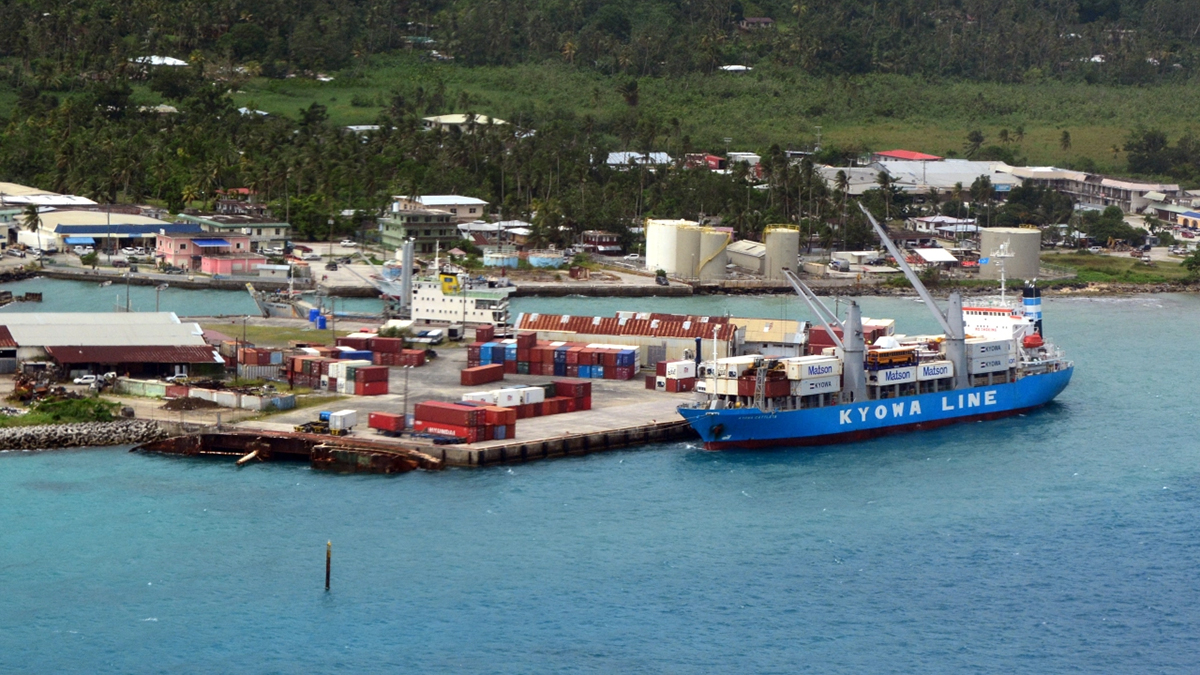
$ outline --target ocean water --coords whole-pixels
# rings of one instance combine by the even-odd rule
[[[1196,672],[1200,657],[1200,527],[1200,444],[1193,396],[1200,299],[1191,294],[1089,300],[1049,298],[1044,309],[1047,333],[1077,360],[1074,382],[1054,404],[1027,416],[824,448],[708,453],[683,442],[523,465],[388,477],[327,475],[296,464],[260,464],[237,470],[230,461],[141,456],[120,448],[0,454],[0,580],[0,672],[208,672],[727,673]],[[778,298],[697,298],[674,300],[518,300],[523,311],[607,313],[618,308],[750,313],[782,306]],[[865,299],[867,315],[895,317],[904,332],[933,329],[921,305],[905,299]],[[325,541],[333,541],[332,591],[323,590]]]

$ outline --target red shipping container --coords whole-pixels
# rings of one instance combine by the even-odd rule
[[[537,342],[537,332],[519,332],[516,338],[516,343],[519,349],[525,348],[527,349],[536,346]]]
[[[586,411],[591,409],[592,400],[590,394],[589,396],[576,398],[576,411]]]
[[[573,398],[568,398],[564,399],[565,403],[563,404],[564,410],[563,412],[569,413],[573,413],[577,411],[577,399]]]
[[[601,362],[606,370],[610,367],[616,367],[617,350],[607,349],[601,353]]]
[[[517,374],[517,361],[508,361],[506,360],[503,365],[503,369],[505,374]]]
[[[695,378],[666,379],[666,391],[674,393],[687,392],[694,390]]]
[[[403,347],[403,340],[398,338],[374,337],[368,339],[368,348],[373,352],[387,352],[392,353],[399,352]]]
[[[552,382],[555,386],[555,395],[576,398],[583,396],[590,396],[591,392],[591,380],[585,380],[557,379]]]
[[[438,423],[468,427],[478,426],[483,423],[485,416],[483,409],[467,406],[461,404],[435,401],[429,401],[416,404],[414,411],[415,419]]]
[[[593,348],[585,347],[579,352],[579,358],[578,365],[595,365],[597,357],[597,350]]]
[[[471,343],[466,346],[469,359],[480,359],[480,353],[483,343],[479,342]]]
[[[394,432],[398,432],[403,430],[405,426],[405,420],[403,415],[394,413],[380,412],[370,412],[368,415],[368,427],[371,428]]]
[[[467,366],[469,368],[474,368],[480,366],[480,361],[477,359],[474,360],[468,359]]]
[[[555,362],[555,355],[557,348],[550,346],[545,346],[542,351],[542,363],[552,366]]]
[[[577,366],[580,362],[580,354],[584,347],[572,346],[567,350],[566,362],[569,366],[573,365]]]
[[[785,396],[790,395],[790,382],[787,380],[767,380],[764,385],[764,396],[770,398]]]
[[[666,369],[667,361],[660,361],[656,363],[655,375],[660,376],[666,376]]]
[[[536,361],[531,361],[528,365],[528,374],[533,375],[543,375],[544,364],[540,362]]]
[[[518,412],[516,408],[507,408],[496,406],[489,406],[485,408],[485,422],[489,425],[514,425],[518,417]]]
[[[369,350],[369,339],[365,337],[338,337],[335,341],[335,346],[348,346],[355,350]]]
[[[414,430],[418,432],[457,437],[468,443],[479,442],[482,427],[471,427],[419,420],[414,421]]]
[[[645,378],[645,389],[652,390],[656,389],[656,380],[658,376],[654,375],[646,375]]]
[[[526,348],[518,347],[517,352],[517,362],[527,362],[531,360],[531,354],[533,350],[532,348]]]
[[[389,369],[385,366],[370,366],[368,367],[359,367],[355,369],[355,382],[365,382],[388,381]]]
[[[751,397],[755,395],[756,382],[756,378],[752,377],[740,377],[738,380],[738,396],[744,396]]]
[[[492,341],[495,334],[495,327],[492,325],[483,325],[475,327],[475,339],[477,343],[483,343]]]
[[[329,391],[336,391],[336,389],[338,378],[334,377],[327,377],[327,386]]]
[[[566,365],[566,375],[570,377],[577,377],[578,373],[579,365]]]
[[[491,364],[468,368],[461,371],[460,376],[460,384],[463,386],[474,386],[503,380],[504,372],[504,367],[500,364]]]
[[[531,404],[534,413],[530,416],[537,417],[543,416],[544,412],[544,402],[539,402]]]
[[[634,374],[634,366],[618,366],[613,369],[615,373],[614,379],[625,381],[633,378]],[[606,366],[606,372],[608,370]]]
[[[383,381],[372,381],[356,383],[356,391],[357,395],[370,396],[385,395],[389,393],[389,382],[385,380]],[[361,394],[357,391],[361,386]]]

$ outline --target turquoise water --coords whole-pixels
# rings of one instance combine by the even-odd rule
[[[829,448],[710,454],[684,443],[515,466],[386,477],[325,475],[300,465],[264,464],[236,470],[230,462],[133,455],[117,449],[0,454],[2,610],[0,614],[0,672],[618,672],[727,673],[1194,672],[1200,660],[1200,550],[1195,519],[1200,500],[1200,445],[1192,396],[1200,298],[1171,295],[1093,300],[1047,299],[1046,330],[1077,359],[1076,379],[1054,405],[1028,416]],[[671,300],[518,300],[526,311],[605,313],[619,308],[746,313],[779,305],[776,297]],[[920,305],[902,299],[866,299],[867,315],[895,317],[910,333],[933,328]],[[322,589],[325,540],[333,540],[333,591]]]
[[[38,278],[6,284],[2,287],[18,295],[31,292],[43,292],[43,303],[14,303],[0,309],[0,315],[4,312],[114,312],[114,307],[125,308],[127,289],[123,284],[117,283],[102,288],[97,283]],[[158,306],[161,311],[171,311],[181,316],[258,315],[258,311],[248,292],[219,290],[188,290],[170,287],[159,293]],[[128,286],[129,305],[132,311],[151,312],[156,309],[156,293],[153,286]],[[336,298],[336,311],[375,313],[381,312],[381,301],[369,298]]]

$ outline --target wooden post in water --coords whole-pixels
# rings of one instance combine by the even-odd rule
[[[325,578],[325,590],[329,592],[330,588],[331,562],[331,541],[327,541],[326,569]]]

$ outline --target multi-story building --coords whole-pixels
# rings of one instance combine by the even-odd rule
[[[452,215],[445,211],[425,209],[407,209],[395,211],[388,216],[378,220],[382,244],[388,248],[400,248],[405,240],[410,238],[414,240],[416,253],[433,253],[439,245],[445,251],[451,243],[461,238]]]
[[[391,210],[394,215],[406,211],[435,210],[450,213],[454,223],[464,223],[480,219],[487,214],[488,202],[476,198],[459,195],[427,195],[415,197],[395,196]]]
[[[242,213],[200,213],[196,214],[181,214],[177,217],[181,221],[199,224],[202,231],[213,234],[234,236],[240,234],[247,235],[250,239],[252,250],[262,250],[274,247],[283,247],[290,238],[291,225],[268,216],[249,215]]]
[[[179,235],[159,234],[154,255],[166,264],[185,269],[215,275],[249,274],[267,262],[263,255],[251,251],[251,237],[239,234],[228,235],[218,238],[203,234]]]

